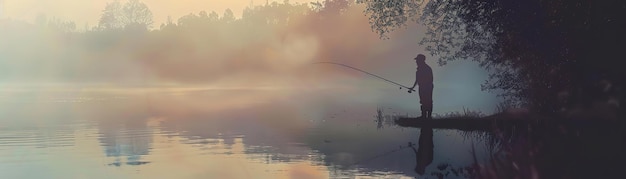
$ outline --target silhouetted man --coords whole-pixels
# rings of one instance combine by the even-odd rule
[[[425,63],[426,57],[422,54],[418,54],[414,59],[417,65],[416,78],[414,85],[409,89],[412,90],[418,84],[418,91],[420,99],[421,109],[421,118],[432,118],[433,103],[432,96],[434,86],[433,83],[433,75],[431,67]]]
[[[432,163],[434,152],[433,136],[433,132],[432,128],[421,128],[420,130],[420,134],[418,144],[419,145],[417,151],[413,145],[410,146],[413,150],[416,156],[416,163],[415,172],[421,175],[423,175],[427,166]]]

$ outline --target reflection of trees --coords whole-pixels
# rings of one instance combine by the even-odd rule
[[[145,111],[140,104],[134,102],[124,101],[130,104],[111,103],[102,105],[96,105],[99,107],[94,111],[92,111],[97,118],[98,126],[100,135],[99,140],[107,157],[115,158],[115,162],[110,164],[116,166],[122,165],[122,159],[126,159],[125,164],[130,165],[138,165],[147,164],[147,161],[142,161],[142,156],[149,154],[152,143],[153,133],[146,123],[149,115]]]
[[[105,149],[106,156],[109,157],[115,158],[115,163],[111,164],[117,166],[121,165],[120,158],[126,158],[126,164],[131,165],[139,165],[149,163],[145,161],[141,161],[141,157],[149,154],[152,140],[152,132],[144,125],[137,126],[135,125],[121,124],[108,129],[99,129],[102,136],[99,140],[101,144]],[[134,118],[129,120],[135,120]],[[98,125],[102,127],[104,125]]]
[[[218,111],[214,111],[207,107],[199,109],[186,108],[183,112],[169,113],[165,110],[159,112],[159,116],[165,119],[160,125],[162,131],[170,131],[176,135],[188,139],[190,143],[200,144],[207,139],[221,139],[227,150],[234,142],[229,142],[236,138],[241,138],[245,154],[256,161],[261,161],[269,163],[282,162],[310,161],[316,165],[326,165],[339,171],[348,171],[340,175],[354,175],[353,167],[359,167],[358,173],[379,171],[397,174],[415,175],[415,154],[406,145],[407,141],[418,141],[418,134],[412,131],[404,131],[393,127],[376,130],[376,123],[369,119],[356,117],[354,115],[372,116],[366,112],[363,112],[364,106],[350,102],[350,103],[337,99],[311,99],[307,96],[291,98],[287,101],[281,100],[273,100],[268,102]],[[197,95],[193,100],[203,101],[201,106],[207,106],[218,102],[209,97],[201,97]],[[373,159],[370,159],[392,150],[397,150],[400,144],[405,148],[399,151]],[[322,113],[320,118],[309,118],[306,114]],[[302,103],[318,105],[314,108],[302,108]],[[364,113],[354,114],[356,110]],[[299,104],[293,104],[295,100]],[[184,103],[195,103],[188,101]]]
[[[543,112],[552,112],[560,110],[564,107],[573,107],[580,104],[591,105],[593,101],[608,103],[619,98],[623,101],[623,94],[620,90],[625,83],[623,79],[624,72],[614,59],[621,56],[621,50],[626,44],[626,35],[619,30],[626,25],[625,1],[585,1],[581,0],[565,1],[543,1],[539,0],[525,1],[506,1],[474,0],[466,1],[444,0],[424,1],[406,0],[395,1],[361,0],[357,2],[367,4],[366,14],[370,15],[370,21],[374,30],[383,35],[398,27],[405,25],[411,19],[417,19],[427,30],[427,34],[421,41],[432,54],[442,58],[438,61],[442,65],[454,60],[467,59],[478,61],[482,66],[491,71],[491,78],[482,88],[490,90],[504,90],[504,95],[521,100],[535,110]]]
[[[302,141],[304,137],[308,132],[307,125],[300,115],[296,113],[293,108],[284,104],[275,103],[271,105],[253,105],[245,108],[229,109],[218,111],[186,111],[184,115],[164,113],[160,115],[168,119],[162,122],[161,127],[165,130],[178,132],[181,137],[192,139],[221,139],[226,148],[231,148],[235,138],[242,138],[242,142],[245,147],[245,153],[255,156],[267,155],[272,160],[280,161],[301,160],[306,160],[310,151],[303,146],[292,145]]]

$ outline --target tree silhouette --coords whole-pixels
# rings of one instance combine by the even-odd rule
[[[341,13],[351,6],[353,1],[349,0],[325,0],[322,2],[311,2],[312,7],[315,12],[322,16],[328,16],[333,14],[337,14]]]
[[[626,2],[612,0],[593,1],[575,0],[571,1],[557,0],[548,1],[534,0],[527,1],[485,0],[434,0],[426,2],[414,0],[357,0],[366,5],[365,13],[370,16],[370,23],[373,29],[383,37],[392,30],[405,25],[411,20],[418,20],[428,32],[420,42],[433,55],[440,56],[439,64],[444,65],[450,61],[461,59],[472,59],[491,72],[490,78],[482,87],[486,90],[503,90],[503,96],[525,105],[538,112],[553,113],[582,105],[588,107],[597,102],[608,103],[616,98],[624,102],[624,96],[620,89],[624,86],[623,71],[614,59],[620,56],[619,51],[626,46],[626,35],[618,30],[626,24]]]
[[[196,23],[200,23],[199,20],[200,17],[192,13],[189,14],[184,16],[183,16],[178,19],[178,25],[181,26],[192,26]]]
[[[397,28],[405,25],[410,20],[415,20],[417,17],[418,10],[422,7],[423,1],[419,0],[357,0],[356,3],[361,4],[365,4],[366,8],[365,13],[369,16],[371,27],[374,30],[383,38],[387,38],[385,35]]]
[[[103,29],[119,29],[123,27],[123,25],[121,19],[122,16],[121,11],[122,7],[120,2],[118,1],[113,1],[115,2],[111,2],[107,3],[99,20],[99,24],[98,26]]]
[[[76,26],[75,22],[71,21],[66,21],[55,17],[49,18],[44,14],[39,14],[36,18],[35,22],[40,28],[47,29],[51,29],[60,32],[68,33],[76,30]]]
[[[214,11],[212,11],[208,16],[208,17],[211,22],[215,22],[219,20],[219,15]]]
[[[234,22],[236,18],[235,18],[234,14],[231,9],[227,8],[229,9],[226,9],[221,19],[222,21],[226,23],[230,23]]]
[[[138,0],[130,0],[123,5],[118,1],[111,2],[106,5],[100,18],[99,23],[99,29],[118,29],[130,27],[137,28],[143,28],[147,29],[152,27],[153,22],[152,17],[152,13],[145,3],[143,3]]]
[[[143,27],[150,28],[153,23],[152,17],[153,19],[153,17],[152,13],[145,3],[143,3],[138,0],[129,0],[124,6],[122,10],[123,10],[123,21],[125,25],[138,25]]]

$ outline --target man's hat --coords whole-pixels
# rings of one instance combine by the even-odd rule
[[[414,59],[415,60],[420,60],[425,61],[426,57],[422,54],[418,54]]]

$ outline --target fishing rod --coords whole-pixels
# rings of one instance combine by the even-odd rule
[[[404,88],[409,89],[408,93],[411,93],[415,91],[414,89],[408,87],[395,82],[382,77],[357,68],[347,65],[339,63],[333,62],[317,62],[312,64],[331,64],[341,66],[355,70],[362,72],[366,74],[388,82],[401,87],[400,88],[401,90],[404,86]]]

